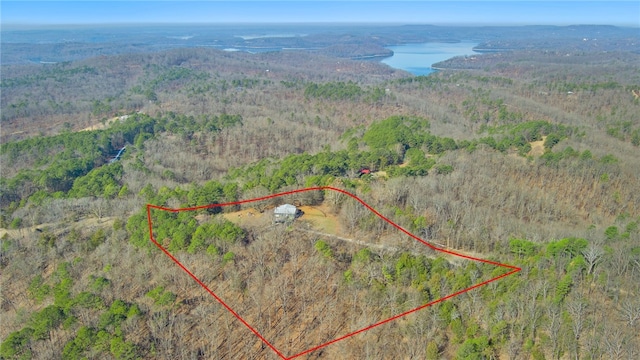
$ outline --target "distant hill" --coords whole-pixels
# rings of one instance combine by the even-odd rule
[[[638,29],[597,25],[551,26],[467,27],[420,25],[390,26],[356,25],[213,25],[206,26],[151,25],[145,26],[51,28],[52,29],[26,30],[13,29],[3,30],[1,64],[10,64],[72,61],[100,55],[110,55],[167,50],[172,48],[211,47],[218,49],[231,48],[250,52],[277,51],[284,49],[295,49],[305,51],[318,51],[324,54],[344,58],[365,58],[390,55],[383,47],[407,43],[434,42],[452,42],[464,40],[473,40],[480,43],[478,50],[517,49],[540,49],[553,50],[565,47],[569,44],[573,48],[584,50],[597,49],[601,51],[628,50],[634,51],[640,49]]]

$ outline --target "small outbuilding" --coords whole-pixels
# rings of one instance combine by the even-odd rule
[[[368,168],[361,168],[358,173],[360,177],[364,175],[368,175],[372,173],[372,171]]]
[[[274,213],[274,222],[278,223],[282,223],[292,221],[296,218],[302,215],[302,211],[295,206],[290,204],[285,204],[275,208]]]

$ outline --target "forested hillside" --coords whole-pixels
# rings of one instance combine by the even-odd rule
[[[456,58],[438,66],[445,69],[422,78],[379,64],[301,52],[233,53],[201,48],[96,57],[68,63],[40,65],[2,65],[0,165],[2,323],[0,357],[6,359],[30,358],[281,359],[150,241],[146,204],[181,208],[249,199],[311,186],[332,186],[354,193],[386,217],[430,243],[443,248],[520,267],[523,271],[297,358],[360,359],[634,359],[640,356],[640,103],[640,54],[620,51],[605,54],[585,48],[563,53],[532,49]],[[298,196],[192,212],[153,212],[155,238],[227,300],[287,356],[506,272],[489,265],[438,254],[408,238],[351,200],[324,190]],[[294,223],[274,225],[268,216],[284,200],[307,209]]]

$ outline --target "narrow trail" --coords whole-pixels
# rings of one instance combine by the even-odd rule
[[[342,241],[357,245],[379,250],[390,253],[407,252],[416,256],[425,256],[431,259],[444,258],[452,265],[459,266],[469,260],[461,257],[434,250],[422,244],[416,244],[418,249],[422,249],[427,251],[419,251],[411,248],[411,246],[402,247],[380,244],[373,244],[365,241],[348,238],[311,229],[300,226],[296,226],[296,230],[328,238]],[[484,256],[481,254],[457,249],[449,248],[443,245],[431,243],[435,248],[443,248],[452,252],[467,256],[470,256],[475,258]]]
[[[359,240],[347,238],[335,235],[313,230],[298,227],[297,230],[322,236],[331,238],[364,246],[371,248],[373,248],[395,252],[401,251],[401,249],[396,247],[379,244],[374,244]]]
[[[451,255],[435,253],[430,248],[424,247],[430,251],[424,252],[416,251],[406,248],[402,248],[389,245],[369,243],[365,241],[342,237],[337,235],[322,232],[301,227],[297,227],[296,230],[328,238],[347,242],[369,248],[377,249],[391,253],[406,252],[416,256],[425,256],[431,259],[435,259],[440,257],[447,259],[448,262],[456,266],[459,266],[462,259]]]
[[[55,223],[46,223],[15,229],[0,228],[0,238],[2,238],[6,235],[14,239],[25,238],[30,235],[36,233],[51,232],[55,235],[59,235],[73,228],[83,229],[106,228],[112,226],[116,218],[117,217],[102,217],[99,219],[95,217],[87,217],[71,223],[62,221]]]

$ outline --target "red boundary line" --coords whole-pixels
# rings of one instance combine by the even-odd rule
[[[293,359],[353,336],[420,310],[495,281],[521,271],[521,268],[515,266],[484,259],[478,258],[437,247],[416,236],[384,216],[354,194],[342,189],[328,186],[321,186],[299,189],[270,195],[262,197],[219,204],[213,204],[177,209],[147,204],[147,213],[149,228],[150,240],[203,288],[239,320],[265,344],[284,360]],[[153,227],[151,215],[151,209],[172,212],[191,211],[235,205],[265,200],[286,195],[317,190],[330,190],[350,196],[379,217],[400,231],[434,250],[467,259],[490,264],[495,266],[508,268],[512,271],[461,290],[413,309],[373,324],[359,330],[352,332],[289,357],[284,355],[210,289],[178,260],[161,245],[157,241],[153,235]]]

